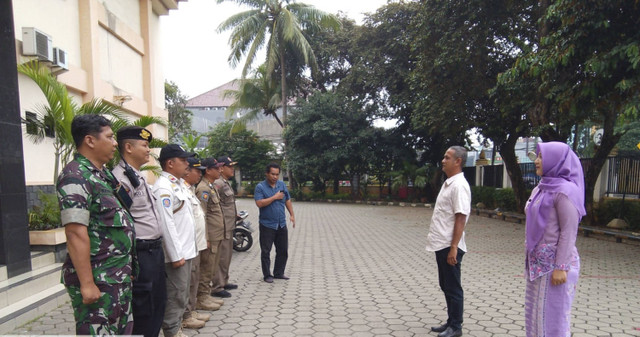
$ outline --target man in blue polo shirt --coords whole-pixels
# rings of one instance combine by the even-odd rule
[[[259,220],[260,243],[261,249],[261,258],[263,277],[264,281],[268,283],[272,283],[274,278],[288,280],[289,278],[284,273],[286,264],[288,257],[288,233],[286,224],[285,205],[290,215],[290,218],[293,228],[295,228],[295,218],[289,193],[286,186],[283,181],[278,180],[280,173],[280,166],[274,162],[266,166],[266,179],[258,184],[255,189],[254,197],[256,204],[260,209]],[[271,248],[275,243],[276,254],[273,275],[270,271],[270,256]]]

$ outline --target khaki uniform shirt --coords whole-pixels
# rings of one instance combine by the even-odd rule
[[[220,200],[220,196],[213,183],[204,176],[196,188],[196,195],[202,207],[205,211],[206,227],[209,241],[222,241],[225,237],[225,225]]]
[[[237,215],[235,200],[235,194],[229,182],[221,177],[214,182],[214,183],[219,193],[220,197],[222,212],[224,217],[225,229],[225,239],[228,239],[232,237]]]

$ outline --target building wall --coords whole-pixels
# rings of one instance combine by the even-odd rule
[[[34,27],[52,37],[52,45],[67,51],[69,70],[56,76],[58,80],[66,85],[70,93],[79,105],[97,98],[117,104],[123,99],[121,107],[132,120],[145,116],[168,117],[164,105],[164,78],[159,50],[160,33],[159,12],[162,16],[168,13],[167,3],[173,9],[177,8],[177,1],[137,0],[22,0],[13,1],[18,63],[26,62],[31,58],[22,55],[22,27]],[[54,159],[52,138],[48,138],[36,145],[28,138],[24,127],[23,133],[26,185],[44,185],[53,183]],[[19,75],[21,117],[25,117],[25,111],[33,111],[47,102],[37,86],[27,76]],[[167,139],[167,127],[153,126],[151,130],[156,138]]]

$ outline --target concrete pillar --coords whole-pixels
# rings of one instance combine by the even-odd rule
[[[511,188],[512,186],[511,181],[508,174],[505,163],[502,165],[503,175],[503,179],[502,184],[503,188]]]
[[[605,163],[602,168],[597,179],[594,189],[593,201],[595,203],[599,202],[602,197],[603,197],[607,190],[608,180],[609,175],[610,163],[611,163],[610,158],[607,158]]]
[[[24,168],[21,121],[20,117],[19,94],[16,53],[16,44],[14,28],[12,0],[0,1],[0,57],[0,88],[0,134],[2,138],[0,170],[0,264],[6,265],[8,278],[31,270],[31,264],[27,220],[27,205]]]

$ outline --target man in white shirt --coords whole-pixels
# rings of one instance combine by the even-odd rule
[[[158,208],[161,220],[167,232],[163,234],[165,254],[165,269],[167,280],[167,303],[163,323],[164,337],[185,336],[182,332],[181,325],[183,315],[187,307],[189,296],[189,289],[192,260],[197,256],[195,233],[195,223],[189,192],[181,180],[186,175],[188,166],[187,158],[195,155],[186,151],[176,144],[169,144],[161,149],[159,160],[163,171],[152,190],[158,201]]]
[[[457,337],[462,335],[463,307],[463,290],[461,284],[461,260],[467,250],[465,240],[464,230],[471,208],[471,194],[469,185],[464,176],[462,169],[467,157],[467,150],[460,146],[452,146],[446,152],[442,161],[442,169],[448,178],[442,186],[437,198],[427,239],[426,250],[435,252],[439,276],[439,284],[445,295],[447,305],[448,317],[447,322],[441,326],[430,328],[435,332],[439,332],[438,337]]]

